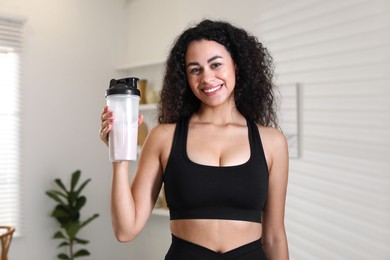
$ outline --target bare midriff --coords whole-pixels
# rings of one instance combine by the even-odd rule
[[[232,220],[206,219],[184,219],[180,220],[170,220],[170,228],[173,235],[187,241],[207,248],[216,252],[223,253],[234,249],[257,240],[261,238],[262,230],[262,224],[253,222]]]

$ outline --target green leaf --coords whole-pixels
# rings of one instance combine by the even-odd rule
[[[80,229],[92,221],[96,218],[99,217],[99,214],[94,214],[93,216],[81,223],[80,228]]]
[[[99,216],[99,214],[94,214],[94,215],[80,224],[79,222],[75,223],[71,223],[66,229],[66,231],[68,235],[70,240],[75,240],[76,236],[80,229],[86,225]]]
[[[68,212],[61,208],[58,208],[54,209],[51,215],[52,216],[56,218],[68,217],[69,213],[68,215]]]
[[[84,188],[88,183],[89,181],[90,183],[91,179],[87,179],[87,180],[83,182],[76,192],[77,195],[79,195]]]
[[[74,240],[76,236],[76,235],[80,229],[81,228],[80,223],[76,222],[77,223],[72,223],[71,225],[67,227],[66,231],[68,235],[70,240]]]
[[[66,203],[61,199],[59,197],[55,191],[48,191],[46,192],[47,196],[48,196],[54,200],[62,205],[66,205]]]
[[[57,231],[53,236],[54,239],[66,239],[66,238],[62,232],[63,231]]]
[[[68,202],[71,207],[74,207],[75,204],[77,199],[77,193],[76,193],[73,191],[71,191],[68,195]]]
[[[69,220],[62,226],[65,230],[67,233],[67,230],[71,228],[71,226],[75,224],[75,223],[79,223],[79,221],[75,221],[71,219],[72,220]]]
[[[58,248],[65,246],[69,246],[70,245],[69,242],[65,242],[67,241],[60,243],[58,246]]]
[[[79,222],[80,216],[80,212],[77,211],[73,213],[72,217],[72,221],[75,222],[77,222],[75,221]]]
[[[66,194],[68,194],[68,191],[60,179],[56,178],[58,179],[55,179],[55,183],[64,191],[65,191]]]
[[[71,258],[69,256],[63,253],[59,254],[56,256],[60,259],[65,259],[69,260]]]
[[[80,244],[84,245],[89,243],[89,241],[88,240],[78,239],[80,238],[75,238],[75,243],[76,241],[79,245]]]
[[[83,249],[82,249],[78,251],[74,254],[74,257],[89,256],[90,254],[87,250]]]
[[[75,210],[79,211],[86,203],[87,200],[85,196],[83,196],[79,197],[76,201]]]
[[[75,187],[76,186],[78,181],[80,177],[81,172],[80,170],[76,170],[72,175],[71,182],[71,191],[74,191]]]
[[[63,227],[67,226],[70,223],[78,220],[78,216],[76,211],[76,216],[68,207],[61,205],[57,205],[53,211],[52,214],[53,217],[57,219],[57,220],[61,225]]]
[[[50,190],[53,192],[62,197],[66,199],[67,197],[67,195],[59,191],[55,190]]]

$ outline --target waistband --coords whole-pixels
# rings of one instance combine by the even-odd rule
[[[216,252],[203,246],[190,242],[180,238],[172,234],[172,245],[173,247],[177,246],[187,251],[195,251],[201,257],[207,258],[213,255],[218,256],[223,256],[228,259],[233,258],[237,258],[250,252],[257,250],[262,250],[261,238],[252,242],[243,245],[236,248],[223,253]]]

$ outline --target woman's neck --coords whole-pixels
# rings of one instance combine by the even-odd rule
[[[192,118],[193,121],[205,123],[211,123],[217,125],[238,124],[246,122],[245,117],[239,112],[235,106],[223,106],[211,107],[202,105],[193,115]]]

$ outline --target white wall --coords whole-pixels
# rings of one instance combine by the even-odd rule
[[[166,60],[167,55],[174,40],[178,35],[182,31],[195,22],[199,22],[202,18],[225,19],[244,27],[250,24],[253,16],[258,8],[261,1],[251,0],[242,1],[234,0],[215,0],[211,1],[203,0],[195,2],[187,0],[167,0],[163,1],[151,0],[132,0],[129,4],[129,32],[128,59],[127,63],[139,64]]]
[[[280,0],[278,1],[264,1],[264,7],[254,21],[255,32],[262,37],[274,56],[276,66],[277,84],[299,83],[302,89],[302,157],[297,160],[290,160],[290,175],[286,214],[286,225],[292,259],[352,259],[357,260],[374,259],[379,260],[390,259],[390,140],[390,91],[389,87],[390,75],[390,1],[354,0],[335,1],[317,0],[306,0],[294,1]]]
[[[24,101],[23,112],[23,156],[24,214],[25,220],[24,237],[14,237],[10,251],[10,259],[15,260],[34,259],[54,259],[59,251],[56,247],[58,242],[50,239],[58,226],[50,216],[54,203],[43,193],[52,187],[52,179],[59,177],[65,179],[76,169],[82,170],[82,179],[93,178],[84,191],[89,199],[83,213],[84,219],[94,213],[100,213],[100,217],[84,229],[82,237],[92,241],[87,247],[93,255],[85,259],[127,259],[134,246],[117,243],[112,233],[109,214],[109,199],[110,169],[106,149],[98,138],[99,116],[104,104],[104,93],[110,79],[117,76],[114,69],[126,52],[128,17],[126,0],[0,0],[0,12],[26,17],[27,21],[25,28],[26,35],[23,92]]]

